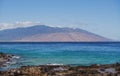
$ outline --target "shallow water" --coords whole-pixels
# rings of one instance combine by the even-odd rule
[[[36,65],[52,63],[65,64],[78,65],[82,65],[99,64],[108,64],[113,63],[120,62],[120,43],[111,43],[113,42],[105,43],[107,42],[101,43],[103,42],[99,43],[95,42],[97,43],[0,43],[0,52],[8,53],[16,55],[21,57],[20,58],[18,62],[17,60],[17,64],[15,64],[9,67],[9,68],[22,66],[23,65]]]

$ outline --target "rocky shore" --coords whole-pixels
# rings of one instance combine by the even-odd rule
[[[47,65],[31,66],[23,66],[20,68],[13,69],[6,71],[2,71],[0,72],[0,76],[120,76],[120,64],[118,63],[114,64],[110,64],[102,65],[98,65],[94,64],[96,65],[86,66],[77,66],[61,65]]]
[[[12,59],[14,56],[15,55],[7,54],[0,52],[0,67],[4,67],[7,66],[6,63],[11,62],[12,62]]]
[[[51,64],[47,65],[31,66],[23,66],[19,68],[16,68],[5,71],[0,71],[0,76],[120,76],[120,63],[114,63],[116,64],[112,64],[100,65],[96,64],[88,66],[79,66],[63,65],[53,65]],[[11,59],[15,56],[13,55],[8,54],[0,53],[0,67],[6,66],[5,65],[6,63],[10,61],[11,61]]]
[[[18,61],[20,57],[18,56],[13,55],[0,52],[0,72],[2,68],[3,70],[3,67],[5,71],[5,67],[7,69],[8,68],[10,68],[8,67],[17,63],[17,59]]]

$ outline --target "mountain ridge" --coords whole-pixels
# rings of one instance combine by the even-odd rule
[[[0,40],[1,42],[8,41],[24,42],[28,41],[26,42],[95,42],[99,41],[97,42],[108,41],[112,41],[109,39],[96,34],[89,32],[88,31],[77,28],[76,29],[65,27],[59,28],[61,27],[52,27],[44,25],[35,25],[35,26],[20,28],[9,29],[0,31]]]

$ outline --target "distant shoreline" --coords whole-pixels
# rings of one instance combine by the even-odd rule
[[[99,41],[97,42],[0,42],[0,44],[6,43],[4,44],[9,43],[120,43],[120,41],[108,41],[106,42],[102,41],[104,42]]]

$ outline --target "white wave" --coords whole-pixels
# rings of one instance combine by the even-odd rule
[[[19,59],[21,57],[19,56],[14,56],[11,58]]]
[[[16,61],[11,61],[9,62],[9,61],[5,63],[7,64],[11,64],[9,65],[13,64],[16,64]]]
[[[45,65],[64,65],[64,64],[52,63],[50,63],[48,64]]]

